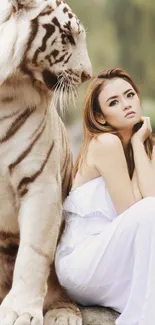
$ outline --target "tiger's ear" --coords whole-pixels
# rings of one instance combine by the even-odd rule
[[[34,4],[34,0],[10,0],[10,1],[14,8],[16,12],[20,10],[21,9],[26,8],[32,5],[33,2]]]
[[[16,11],[18,11],[18,1],[16,0],[10,0],[9,2],[11,3],[15,10]]]

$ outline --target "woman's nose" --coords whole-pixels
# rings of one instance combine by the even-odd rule
[[[123,110],[127,110],[131,108],[131,104],[127,101],[129,100],[124,99],[123,98],[122,103]]]

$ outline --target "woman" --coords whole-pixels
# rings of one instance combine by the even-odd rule
[[[66,219],[66,227],[57,250],[55,264],[58,277],[60,282],[77,302],[84,305],[98,305],[110,307],[121,313],[115,324],[120,325],[154,325],[155,319],[155,146],[149,117],[142,117],[140,95],[136,85],[126,71],[119,69],[112,69],[101,72],[93,81],[87,96],[84,109],[84,136],[82,149],[75,166],[75,177],[72,189],[64,204],[64,212]]]

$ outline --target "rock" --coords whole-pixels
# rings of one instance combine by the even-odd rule
[[[119,315],[118,313],[108,308],[100,307],[83,307],[79,306],[80,309],[82,313],[83,321],[83,325],[114,325],[116,319]]]

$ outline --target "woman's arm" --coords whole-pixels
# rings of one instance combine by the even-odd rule
[[[142,195],[139,188],[138,180],[136,170],[135,168],[132,179],[132,187],[134,196],[136,199],[136,201],[138,201],[142,199]]]
[[[146,150],[145,152],[144,142],[148,136],[151,132],[150,119],[146,117],[147,118],[143,118],[144,122],[142,126],[133,136],[131,140],[134,156],[135,167],[137,175],[139,187],[143,197],[154,196],[155,196],[155,150],[153,150],[153,157],[151,162],[149,158],[147,155]]]
[[[125,157],[121,141],[116,135],[110,134],[105,134],[98,136],[97,140],[93,140],[93,158],[95,166],[99,172],[103,177],[117,212],[119,214],[123,212],[132,205],[137,202],[137,198],[134,194],[131,180],[130,180]]]
[[[139,187],[143,197],[154,196],[155,196],[155,166],[153,169],[153,161],[150,161],[150,160],[145,150],[144,144],[140,141],[136,139],[132,142],[132,143],[134,155],[134,159],[135,165],[138,181]],[[155,159],[153,156],[153,160]]]

